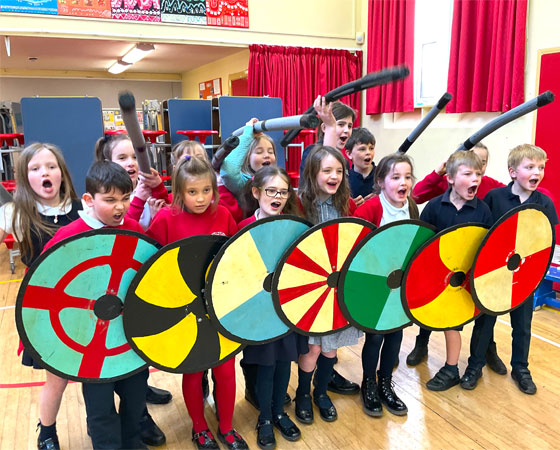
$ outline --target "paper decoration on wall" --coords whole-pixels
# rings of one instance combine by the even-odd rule
[[[122,319],[123,300],[131,281],[144,262],[157,251],[157,243],[138,233],[111,229],[102,229],[79,234],[56,244],[44,252],[25,275],[16,302],[16,324],[21,339],[26,349],[39,364],[61,377],[84,382],[101,382],[120,379],[143,369],[146,364],[130,347],[125,338]]]
[[[271,290],[272,275],[281,257],[287,248],[310,227],[309,223],[295,216],[283,215],[257,221],[241,230],[222,247],[209,271],[206,287],[206,295],[210,315],[219,325],[219,329],[226,337],[246,343],[264,343],[280,337],[288,333],[289,329],[278,316],[273,305]]]
[[[161,22],[194,24],[201,25],[206,25],[207,21],[206,14],[206,0],[161,0]]]
[[[508,312],[522,305],[536,289],[546,274],[554,252],[554,230],[542,207],[535,204],[521,206],[507,213],[493,226],[485,237],[476,255],[473,270],[471,274],[471,283],[473,298],[478,307],[487,313],[496,315]]]
[[[248,5],[248,0],[206,0],[207,20],[207,24],[213,26],[230,27],[245,28],[249,28]]]
[[[187,238],[165,246],[144,265],[132,282],[126,298],[124,316],[124,324],[126,336],[130,344],[146,362],[162,370],[178,373],[194,373],[216,366],[229,359],[242,350],[243,346],[222,336],[208,316],[204,299],[202,295],[208,268],[219,249],[227,240],[225,236],[202,235]]]
[[[0,0],[0,11],[3,12],[23,13],[30,14],[43,14],[58,15],[58,9],[57,0]]]
[[[386,225],[373,231],[356,246],[349,255],[340,275],[338,294],[340,308],[351,325],[368,332],[385,333],[396,331],[408,325],[410,321],[403,308],[401,300],[401,286],[404,272],[414,252],[430,238],[435,235],[434,228],[423,222],[411,220],[403,220]]]
[[[364,220],[355,218],[340,218],[317,225],[306,232],[291,245],[281,258],[272,280],[272,291],[275,308],[281,319],[291,328],[302,334],[311,335],[327,335],[348,327],[348,323],[339,308],[337,296],[338,279],[343,265],[352,249],[373,229],[374,225]]]
[[[111,0],[111,17],[114,19],[136,21],[159,22],[161,21],[160,16],[160,5],[159,0]]]
[[[58,0],[58,15],[64,15],[82,17],[111,18],[111,4],[110,0]]]
[[[470,293],[470,287],[469,278],[475,255],[487,231],[486,227],[476,224],[467,223],[448,228],[435,236],[424,244],[414,255],[405,272],[401,293],[404,310],[411,320],[425,328],[435,330],[445,330],[461,326],[476,318],[480,311],[476,307]]]
[[[215,78],[217,79],[210,80],[203,82],[199,83],[199,99],[210,99],[221,96],[222,94],[221,90],[222,88],[221,82],[221,78]]]

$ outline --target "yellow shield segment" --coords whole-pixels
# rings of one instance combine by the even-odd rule
[[[349,254],[356,242],[361,232],[363,232],[364,228],[363,224],[348,223],[344,223],[339,225],[339,236],[337,260],[337,266],[335,270],[339,270],[341,269]]]
[[[323,332],[332,330],[333,326],[334,307],[335,295],[335,289],[329,289],[328,295],[324,302],[322,307],[314,321],[309,331],[312,332]]]
[[[454,272],[461,271],[466,272],[471,268],[477,251],[482,241],[488,230],[486,228],[477,226],[467,226],[459,228],[440,237],[439,249],[441,260],[446,267]]]
[[[246,252],[225,252],[222,256],[214,274],[212,289],[213,308],[218,320],[229,313],[263,290],[263,281],[268,273],[260,254],[250,233],[244,233],[235,243],[241,248],[245,248]]]
[[[237,350],[242,345],[239,343],[231,340],[225,337],[221,334],[217,332],[218,336],[220,345],[220,354],[219,359],[221,360],[227,357]]]
[[[301,286],[318,282],[322,282],[326,284],[326,277],[322,275],[316,274],[286,263],[282,268],[282,272],[279,278],[278,286],[278,290]],[[285,305],[281,307],[285,310]]]
[[[327,273],[331,273],[333,269],[331,268],[327,250],[323,235],[321,232],[314,232],[301,241],[297,246],[297,248],[325,270]]]
[[[135,294],[144,301],[153,305],[166,308],[175,308],[187,305],[193,301],[196,297],[185,283],[179,269],[177,262],[177,258],[179,251],[179,246],[162,254],[151,266],[142,278],[135,291]]]
[[[516,240],[516,251],[522,258],[546,249],[550,248],[552,240],[552,230],[550,222],[544,213],[539,210],[533,209],[526,209],[518,212],[518,218]]]
[[[301,319],[314,304],[317,300],[317,299],[325,290],[330,289],[325,284],[305,294],[304,294],[293,300],[282,305],[282,310],[290,322],[296,325]]]
[[[153,361],[163,366],[174,368],[178,367],[185,359],[188,355],[196,341],[197,337],[197,323],[195,314],[190,314],[172,327],[160,333],[149,336],[131,338],[137,347],[149,358]]]
[[[418,321],[429,327],[436,328],[450,328],[459,326],[472,319],[475,314],[475,306],[470,294],[463,288],[459,288],[447,286],[442,293],[431,302],[421,307],[410,310]]]
[[[478,296],[485,299],[484,306],[491,311],[500,311],[505,310],[511,307],[511,301],[513,293],[513,278],[514,272],[508,269],[507,264],[497,269],[486,274],[477,277],[475,281],[476,285],[476,292]]]

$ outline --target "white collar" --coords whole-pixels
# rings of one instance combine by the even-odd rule
[[[382,190],[379,195],[381,203],[382,203],[384,212],[387,211],[388,214],[392,216],[396,216],[400,213],[404,212],[408,212],[409,203],[407,198],[404,203],[403,207],[399,208],[398,208],[391,204],[384,194]]]
[[[39,202],[36,202],[37,209],[39,213],[45,216],[52,216],[65,215],[71,211],[72,205],[70,201],[65,204],[61,203],[55,206],[50,206],[43,204]]]
[[[93,229],[100,229],[106,227],[108,226],[96,218],[90,215],[86,212],[82,210],[81,209],[78,213],[80,217],[87,225]],[[122,225],[124,222],[124,216],[123,218],[119,225]]]

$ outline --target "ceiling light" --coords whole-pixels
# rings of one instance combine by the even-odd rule
[[[132,64],[140,60],[146,56],[151,52],[155,50],[155,46],[151,44],[139,43],[122,57],[122,61]]]
[[[113,74],[118,74],[123,72],[129,68],[132,64],[124,62],[121,60],[117,60],[113,65],[109,67],[108,71]]]

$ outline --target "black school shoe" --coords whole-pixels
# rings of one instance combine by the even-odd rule
[[[200,432],[195,434],[193,428],[192,433],[192,440],[195,444],[198,450],[219,450],[220,447],[212,435],[209,429]]]
[[[352,395],[356,394],[360,392],[360,386],[344,377],[334,369],[333,370],[326,390],[333,392],[344,395]],[[314,374],[313,380],[313,384],[316,388],[316,378]]]
[[[464,374],[461,378],[460,384],[462,388],[468,390],[472,390],[476,388],[478,381],[482,375],[482,369],[477,369],[479,370],[473,368],[467,367]]]
[[[289,417],[285,412],[281,414],[277,415],[273,418],[274,425],[281,433],[284,439],[291,441],[296,441],[301,438],[301,433],[299,429],[293,421]]]
[[[513,379],[516,383],[519,389],[522,392],[529,395],[534,395],[538,389],[532,379],[529,369],[525,368],[516,370],[512,370],[511,375]]]
[[[486,359],[486,363],[488,367],[496,373],[502,375],[507,374],[507,369],[505,365],[497,353],[497,350],[495,342],[491,342],[485,355]]]
[[[434,391],[444,391],[460,383],[460,379],[459,375],[449,370],[444,366],[438,372],[433,378],[426,383],[427,389]]]
[[[169,391],[151,386],[148,385],[146,397],[146,403],[155,404],[166,404],[170,402],[172,398],[172,394]]]
[[[427,357],[428,353],[428,343],[420,340],[418,335],[416,338],[415,346],[411,352],[407,357],[406,361],[407,365],[411,366],[415,366],[421,363]]]
[[[296,395],[295,400],[295,411],[296,419],[300,422],[304,424],[311,424],[314,420],[314,416],[311,398],[310,394],[306,394],[299,396]]]
[[[233,429],[223,435],[218,428],[218,438],[222,444],[223,444],[230,450],[248,450],[249,448],[247,443],[235,429]],[[227,437],[233,436],[233,442],[231,443],[227,441]]]
[[[383,412],[382,404],[380,399],[377,385],[376,381],[376,377],[369,377],[364,375],[361,387],[361,396],[363,409],[366,414],[373,417],[378,417],[382,416]]]
[[[321,420],[322,419],[327,422],[331,422],[336,421],[338,417],[336,408],[327,394],[321,394],[315,397],[314,395],[313,401],[318,408],[319,408]]]
[[[146,409],[140,423],[140,433],[141,441],[145,444],[151,446],[161,446],[165,444],[166,440],[165,434],[163,432],[154,421]]]
[[[41,440],[38,438],[37,442],[37,446],[38,450],[60,450],[59,442],[57,436],[53,436],[55,437],[44,439],[46,440]]]
[[[263,450],[271,450],[275,448],[276,444],[272,422],[269,420],[258,421],[256,428],[257,432],[257,445]]]

